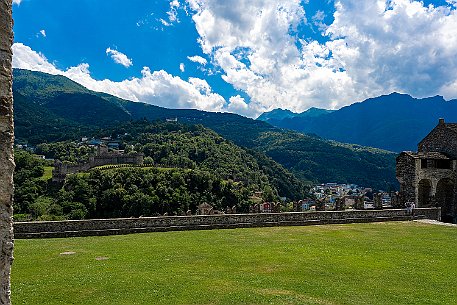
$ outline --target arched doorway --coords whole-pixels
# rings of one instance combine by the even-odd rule
[[[431,195],[432,185],[430,180],[426,179],[423,179],[419,182],[418,187],[418,207],[430,207],[431,203],[430,197]]]
[[[455,211],[454,207],[455,203],[455,199],[454,186],[455,184],[453,180],[448,178],[444,178],[439,181],[437,185],[436,193],[435,198],[437,205],[441,207],[442,215],[442,222],[454,222],[455,216]]]

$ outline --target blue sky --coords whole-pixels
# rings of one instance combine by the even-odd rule
[[[148,0],[111,0],[14,0],[13,12],[15,24],[14,66],[66,76],[93,90],[106,92],[124,98],[172,108],[194,108],[212,111],[226,111],[254,117],[265,111],[281,107],[297,112],[313,107],[335,109],[366,98],[397,91],[420,97],[440,94],[448,99],[457,98],[457,23],[456,0],[419,2],[409,0],[367,1],[347,0],[334,1],[312,0]]]

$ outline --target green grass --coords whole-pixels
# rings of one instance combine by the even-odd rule
[[[42,177],[40,177],[40,179],[46,181],[52,178],[52,170],[55,168],[52,166],[45,166],[44,168],[44,172]]]
[[[172,232],[118,236],[15,241],[15,257],[12,276],[13,304],[165,304],[425,304],[457,304],[457,228],[437,226],[409,222],[395,223],[382,223],[320,226]],[[75,255],[59,255],[66,251],[75,251]],[[97,256],[109,258],[97,261]]]

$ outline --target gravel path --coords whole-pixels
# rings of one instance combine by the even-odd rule
[[[457,227],[457,224],[447,223],[441,222],[434,220],[426,219],[423,219],[419,220],[415,220],[413,221],[424,223],[438,225],[448,226]]]

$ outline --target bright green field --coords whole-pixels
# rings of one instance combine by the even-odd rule
[[[42,177],[39,179],[47,181],[48,180],[51,178],[52,178],[52,170],[55,168],[52,166],[45,166],[44,168],[44,172]]]
[[[336,304],[457,304],[457,228],[408,222],[396,223],[383,223],[322,226],[171,232],[119,236],[16,241],[12,280],[13,304],[111,304]],[[59,255],[66,251],[75,251],[74,255]]]

